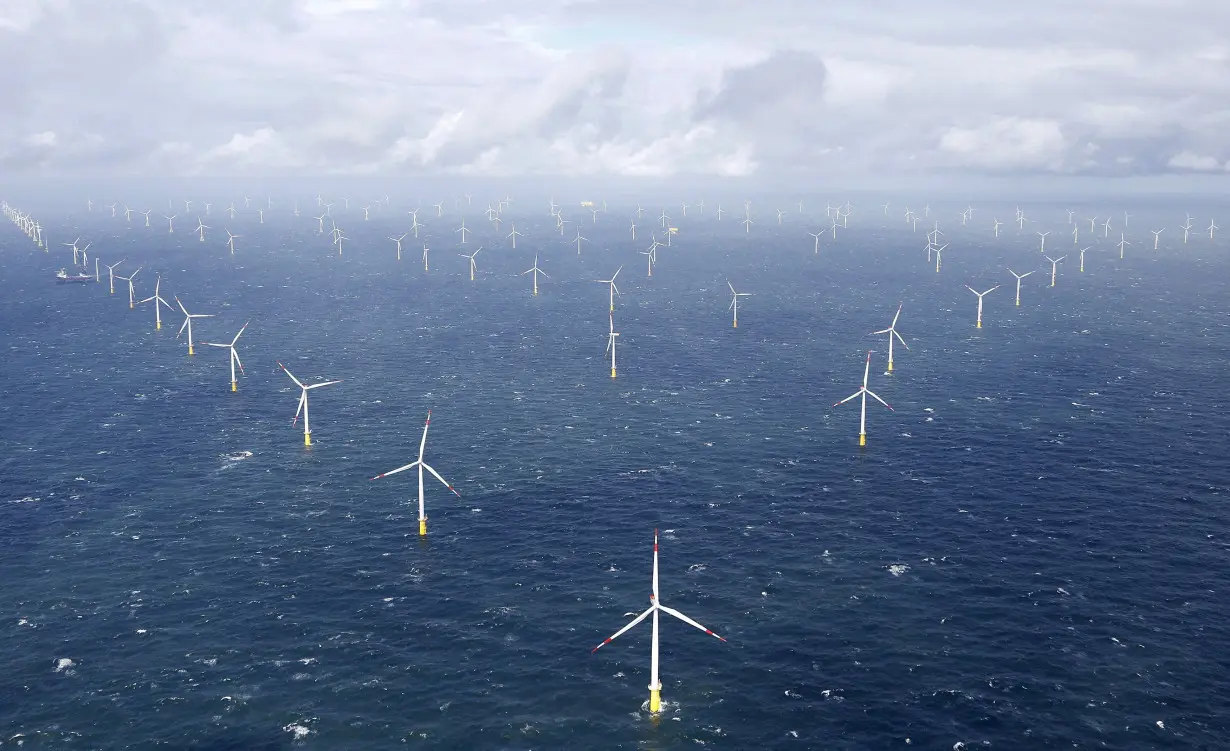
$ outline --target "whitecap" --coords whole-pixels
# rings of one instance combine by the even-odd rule
[[[304,724],[296,723],[292,723],[284,726],[283,730],[292,734],[294,740],[300,740],[311,734],[311,729]]]
[[[907,572],[910,568],[907,564],[899,563],[895,563],[890,565],[886,566],[887,569],[893,576],[898,577]]]
[[[67,675],[71,675],[75,672],[73,669],[76,664],[71,658],[59,658],[56,660],[54,672],[57,673],[63,673]]]

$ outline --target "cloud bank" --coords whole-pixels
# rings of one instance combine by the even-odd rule
[[[1204,0],[1112,0],[961,3],[951,0],[922,4],[899,0],[844,7],[786,0],[757,4],[731,0],[247,0],[8,0],[0,9],[0,96],[0,170],[11,175],[211,175],[756,176],[769,179],[907,174],[1105,176],[1228,174],[1230,168],[1230,51],[1230,4]]]

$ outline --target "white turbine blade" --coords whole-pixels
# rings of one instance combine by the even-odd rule
[[[307,396],[305,389],[304,391],[301,391],[301,397],[299,401],[298,405],[292,424],[293,425],[297,424],[297,420],[299,416],[303,410],[306,402]]]
[[[893,334],[902,345],[909,349],[908,345],[902,336],[897,332],[893,329]]]
[[[304,385],[304,389],[307,390],[335,384],[343,382],[341,378],[337,380],[329,381],[317,383],[305,386]]]
[[[592,650],[591,654],[620,636],[625,633],[638,624],[654,611],[655,607],[661,607],[652,604],[649,608],[611,636],[606,639]]]
[[[728,286],[733,294],[738,294],[732,284],[728,281]]]
[[[234,338],[231,344],[232,348],[235,345],[242,334],[246,329],[250,321],[247,321],[243,326]]]
[[[873,392],[869,390],[865,390],[865,393],[871,396],[885,406],[891,410],[895,411],[890,405]]]
[[[231,354],[234,359],[236,363],[239,367],[241,374],[246,375],[242,362],[239,357],[237,350],[236,350],[232,344],[231,349]]]
[[[893,328],[891,327],[886,329],[877,331],[871,332],[872,335],[876,335],[888,333],[893,333]]]
[[[461,498],[460,493],[433,468],[425,463],[422,464],[423,468],[427,470],[448,488],[452,492],[458,497]]]
[[[181,336],[185,329],[190,323],[191,317],[186,316],[177,334],[177,339]]]
[[[668,607],[658,604],[660,610],[679,619],[688,624],[724,642],[727,641],[725,639],[711,630],[685,615],[678,611]]]
[[[890,329],[894,329],[897,321],[900,315],[904,303],[900,303],[898,310],[895,315],[891,325],[890,324]]]
[[[230,348],[231,345],[227,344],[214,343],[208,342],[198,342],[198,343],[206,346],[210,346],[226,348]]]
[[[845,403],[863,394],[861,389],[848,397],[832,405],[832,407],[835,407]]]
[[[303,384],[279,361],[278,364],[283,370],[301,389],[305,388]]]
[[[143,303],[151,301],[155,299],[154,297],[150,297],[142,300],[137,301],[137,304],[143,304]]]
[[[411,469],[415,467],[419,464],[418,460],[411,463],[389,471],[379,474],[376,476],[371,478],[372,480],[379,479]]]

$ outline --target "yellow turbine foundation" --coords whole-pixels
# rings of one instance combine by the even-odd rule
[[[157,323],[156,321],[156,330],[160,330],[161,328],[161,324],[159,320]]]
[[[195,354],[194,351],[193,346],[190,344],[188,348],[188,355],[190,355],[191,356]]]
[[[611,372],[611,378],[613,379],[617,377],[616,374],[616,368],[612,367]]]
[[[311,433],[304,433],[304,446],[311,446]]]
[[[976,328],[981,328],[982,326],[980,319],[976,324]]]
[[[660,713],[661,709],[660,689],[656,688],[650,690],[649,707],[649,712],[655,714]]]
[[[419,519],[419,532],[420,536],[426,536],[427,530],[426,519]]]
[[[732,321],[732,328],[737,328],[738,326],[737,319],[736,319]]]
[[[888,373],[893,371],[893,362],[891,359],[888,362],[887,369]]]
[[[233,392],[237,392],[237,382],[232,380],[231,385],[231,391]]]
[[[866,447],[866,433],[860,433],[859,440],[859,447]]]

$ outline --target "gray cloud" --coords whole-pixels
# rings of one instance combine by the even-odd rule
[[[8,0],[0,9],[0,80],[0,166],[9,174],[281,175],[331,173],[554,175],[785,175],[813,172],[829,178],[932,174],[1089,175],[1225,174],[1230,152],[1224,133],[1230,124],[1230,4],[1206,0],[1113,0],[961,3],[951,0],[831,6],[788,0],[758,5],[734,0],[183,0]]]

